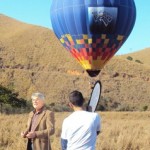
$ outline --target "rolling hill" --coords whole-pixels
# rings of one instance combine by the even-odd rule
[[[150,53],[150,48],[145,48],[147,49],[142,50],[132,53],[120,56],[123,58],[127,58],[129,56],[133,58],[133,61],[139,60],[145,65],[150,65],[150,57],[149,59]]]
[[[23,23],[14,19],[8,17],[0,14],[0,84],[11,89],[19,93],[20,97],[22,97],[29,100],[32,93],[36,91],[42,91],[46,96],[47,102],[48,104],[58,102],[66,102],[68,97],[68,93],[76,89],[82,91],[87,100],[90,96],[91,90],[89,84],[90,79],[86,73],[81,67],[71,56],[63,47],[55,36],[52,30],[38,26]],[[102,96],[105,101],[105,105],[109,105],[110,109],[117,109],[120,107],[131,107],[135,110],[139,110],[146,106],[150,109],[150,58],[149,60],[150,53],[150,49],[144,49],[144,50],[126,55],[116,56],[108,62],[100,74],[95,80],[100,79],[102,83]]]

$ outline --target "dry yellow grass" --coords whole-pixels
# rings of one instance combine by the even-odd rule
[[[150,112],[98,112],[101,116],[102,120],[102,131],[100,135],[98,136],[97,141],[97,150],[149,150],[150,148]],[[22,114],[20,115],[0,115],[0,150],[24,150],[25,148],[26,140],[21,138],[20,136],[20,132],[25,129],[25,124],[27,120],[28,114]],[[51,138],[52,146],[53,150],[60,150],[60,139],[61,127],[63,119],[71,113],[57,113],[55,114],[56,122],[56,130],[55,134]]]

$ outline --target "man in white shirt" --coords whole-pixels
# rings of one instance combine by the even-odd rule
[[[64,119],[62,127],[61,140],[61,144],[62,150],[95,150],[96,140],[98,133],[99,135],[100,129],[100,116],[96,113],[88,112],[83,109],[84,98],[83,97],[81,92],[77,91],[74,91],[70,93],[69,97],[69,101],[70,101],[69,105],[74,111],[71,115]]]

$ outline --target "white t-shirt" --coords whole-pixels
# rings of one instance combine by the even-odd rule
[[[62,131],[61,138],[67,140],[67,150],[95,150],[96,139],[97,135],[97,131],[100,131],[100,116],[96,113],[89,112],[85,111],[76,111],[74,112],[64,120],[62,127]]]

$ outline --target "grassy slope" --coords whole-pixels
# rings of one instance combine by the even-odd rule
[[[91,90],[89,87],[89,78],[82,68],[80,66],[70,55],[62,46],[51,30],[37,26],[26,24],[2,15],[0,15],[0,65],[1,69],[0,74],[0,83],[5,86],[7,86],[19,92],[20,96],[29,99],[32,92],[36,91],[40,91],[45,93],[47,98],[47,103],[59,101],[63,101],[67,100],[67,96],[69,92],[75,89],[81,90],[85,97],[89,97]],[[147,50],[143,50],[134,54],[129,54],[129,55],[143,62],[143,64],[140,64],[134,61],[130,61],[125,58],[128,56],[117,56],[110,60],[104,68],[101,73],[97,78],[101,80],[103,85],[102,96],[125,105],[128,105],[139,108],[150,104],[150,74],[149,55],[145,53],[149,53],[149,49]],[[137,54],[136,58],[133,56]]]
[[[132,53],[131,53],[124,55],[120,56],[123,58],[127,58],[125,57],[131,56],[133,59],[133,61],[137,60],[141,60],[140,61],[144,63],[142,64],[149,65],[150,65],[150,58],[149,60],[150,52],[150,48],[145,48],[147,49],[142,50]]]

